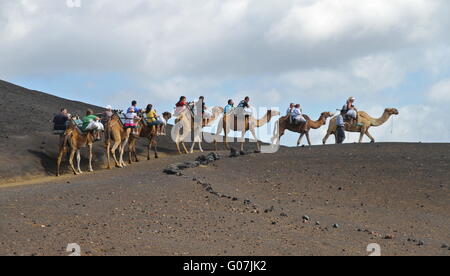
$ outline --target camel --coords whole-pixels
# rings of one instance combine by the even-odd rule
[[[349,132],[359,132],[360,134],[359,143],[363,143],[362,142],[364,135],[366,135],[371,139],[371,143],[375,143],[375,140],[368,131],[370,127],[375,127],[380,126],[387,122],[391,116],[400,114],[398,110],[394,108],[386,108],[384,112],[381,117],[377,119],[373,118],[364,111],[359,111],[358,114],[360,122],[363,126],[351,126],[346,123],[345,130]],[[337,140],[336,133],[336,117],[331,119],[327,133],[323,140],[324,145],[328,139],[330,135],[334,134]]]
[[[309,116],[303,115],[306,120],[306,132],[302,127],[302,125],[298,124],[293,124],[290,119],[290,115],[282,117],[278,120],[275,127],[274,136],[272,139],[272,143],[276,142],[274,141],[280,142],[281,138],[285,133],[285,129],[293,132],[300,133],[300,136],[297,142],[297,146],[299,146],[303,137],[306,136],[309,146],[313,145],[311,144],[309,133],[310,129],[318,129],[326,124],[327,119],[335,115],[330,112],[323,112],[317,121],[311,120]]]
[[[241,132],[241,151],[245,150],[244,149],[245,135],[249,130],[255,139],[257,144],[257,151],[260,151],[260,143],[256,136],[255,129],[261,127],[270,122],[273,117],[280,115],[280,112],[271,110],[268,110],[266,114],[260,119],[256,119],[250,116],[245,116],[244,122],[238,122],[238,118],[234,115],[237,113],[233,112],[225,115],[224,116],[219,123],[219,126],[216,133],[216,138],[218,137],[223,129],[224,133],[224,138],[225,147],[228,151],[229,149],[228,143],[227,139],[228,135],[231,130]],[[214,139],[215,150],[217,151],[217,141],[218,140]]]
[[[115,111],[107,123],[105,130],[105,146],[107,154],[107,164],[108,162],[107,168],[111,169],[110,156],[112,153],[116,166],[117,167],[122,168],[126,166],[123,160],[123,156],[125,147],[128,142],[131,133],[131,129],[125,129],[123,124],[118,113]],[[119,149],[119,160],[117,159],[116,154],[116,149]]]
[[[190,149],[190,153],[194,152],[195,143],[197,142],[199,146],[200,151],[203,152],[202,143],[202,128],[212,126],[215,120],[223,113],[224,109],[221,107],[213,107],[212,110],[212,117],[208,119],[203,119],[201,123],[194,123],[195,118],[193,113],[191,109],[187,108],[179,114],[176,120],[175,125],[171,132],[175,134],[175,140],[178,152],[182,154],[180,147],[180,142],[186,154],[189,153],[183,141],[190,135],[193,130],[194,134],[194,140]],[[182,134],[180,133],[182,129]],[[196,129],[193,128],[196,127]]]
[[[92,132],[84,133],[78,128],[76,123],[73,119],[69,121],[69,124],[65,133],[63,142],[60,145],[59,152],[57,160],[57,170],[56,175],[60,177],[60,167],[62,160],[63,155],[70,149],[69,163],[71,168],[75,175],[78,175],[82,173],[80,166],[81,158],[80,149],[84,147],[88,147],[89,165],[89,172],[93,172],[92,163],[93,151],[92,151],[94,140],[94,136]],[[75,169],[73,162],[74,157],[76,152],[77,156],[77,169]]]
[[[157,126],[149,126],[142,121],[139,123],[138,134],[131,134],[128,145],[129,153],[129,163],[132,164],[132,154],[134,154],[135,162],[139,162],[139,160],[136,151],[136,143],[139,138],[147,138],[149,142],[147,149],[147,160],[150,160],[150,155],[151,147],[154,146],[154,151],[156,160],[158,158],[157,143],[158,132],[157,131]],[[163,113],[163,117],[166,121],[169,121],[172,115],[168,112]]]

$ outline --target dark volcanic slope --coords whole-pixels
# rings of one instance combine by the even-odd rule
[[[51,124],[48,123],[53,119],[54,114],[58,112],[62,107],[67,108],[71,114],[76,114],[83,115],[89,107],[97,111],[102,110],[98,107],[78,102],[64,99],[41,92],[31,90],[0,80],[0,114],[1,136],[24,135],[37,132],[41,132],[51,130]],[[17,124],[13,124],[10,122],[17,122]],[[15,117],[12,120],[11,116]]]
[[[398,144],[359,145],[325,146],[282,150],[275,154],[257,154],[234,158],[224,158],[209,166],[184,171],[184,176],[167,176],[161,172],[168,164],[195,159],[194,155],[172,157],[138,164],[123,170],[103,171],[40,185],[6,188],[0,189],[0,255],[69,255],[65,250],[68,243],[79,243],[83,255],[354,255],[365,256],[367,246],[372,243],[380,243],[382,255],[450,255],[450,250],[441,246],[450,243],[450,172],[449,167],[450,145]],[[213,191],[230,197],[219,197],[200,184],[206,182]],[[304,215],[310,217],[309,222],[301,220]]]
[[[38,176],[55,175],[56,159],[58,148],[58,137],[52,134],[52,120],[54,115],[63,107],[67,108],[71,114],[83,115],[87,108],[92,108],[96,112],[101,112],[103,108],[64,99],[40,92],[26,89],[0,80],[0,124],[1,128],[0,137],[0,183],[13,181],[17,179],[32,178]],[[94,150],[94,169],[98,170],[105,166],[104,148],[101,143],[96,143]],[[158,144],[159,151],[163,154],[176,154],[175,145],[169,137],[160,137]],[[145,154],[145,141],[140,141],[137,149],[139,154]],[[212,145],[204,144],[204,149],[211,149]],[[67,168],[67,163],[63,163],[63,170]],[[83,165],[86,164],[86,158],[83,158]],[[169,127],[166,133],[171,133]],[[255,145],[250,145],[251,150]]]
[[[63,107],[67,108],[71,114],[85,114],[87,108],[91,108],[96,112],[101,111],[101,108],[94,106],[64,99],[40,92],[26,89],[0,80],[0,123],[1,127],[0,140],[0,182],[2,182],[16,178],[29,177],[37,175],[42,176],[54,173],[54,161],[57,151],[58,138],[52,134],[52,120],[54,115]]]

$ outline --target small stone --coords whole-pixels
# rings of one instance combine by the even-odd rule
[[[421,240],[418,242],[418,246],[424,246],[425,244],[425,242]]]
[[[387,234],[389,235],[385,235],[384,239],[389,240],[391,240],[395,238],[394,235],[393,235]]]
[[[301,218],[305,221],[309,221],[310,219],[311,218],[307,215],[305,215]]]
[[[445,249],[449,248],[449,245],[447,244],[442,244],[441,248]]]
[[[320,222],[318,220],[315,224],[316,226],[320,226]]]
[[[337,229],[338,228],[340,227],[339,224],[333,224],[333,228]]]

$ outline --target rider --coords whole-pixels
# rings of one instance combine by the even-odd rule
[[[131,106],[134,110],[135,113],[140,114],[142,111],[142,109],[138,108],[137,105],[137,101],[135,100],[132,101],[132,106]]]
[[[228,99],[228,103],[225,107],[224,110],[224,114],[228,114],[233,112],[235,108],[234,106],[234,102],[231,98],[229,101]]]
[[[286,112],[286,116],[291,116],[293,111],[295,107],[295,104],[294,103],[290,103],[290,105]]]
[[[62,135],[66,131],[67,127],[67,121],[70,119],[69,116],[67,109],[63,108],[60,111],[60,113],[54,116],[53,122],[54,126],[53,129],[55,134]]]
[[[161,119],[161,118],[157,113],[155,109],[153,109],[153,105],[152,104],[148,104],[145,111],[145,115],[146,121],[148,126],[157,126],[157,132],[160,133],[161,133],[161,129],[164,124],[164,123]]]
[[[246,117],[251,116],[252,116],[252,111],[251,107],[249,103],[250,102],[250,98],[247,96],[245,99],[240,102],[237,108],[238,111],[243,113]]]
[[[187,99],[185,96],[181,96],[179,101],[176,104],[175,112],[175,116],[177,116],[183,112],[188,106]]]
[[[127,112],[125,116],[125,121],[124,128],[127,129],[131,129],[133,134],[136,134],[137,124],[136,120],[140,119],[140,118],[137,114],[133,106],[129,108],[128,108]]]
[[[95,115],[92,109],[88,109],[86,113],[86,116],[82,118],[82,123],[83,121],[82,127],[82,131],[91,131],[93,132],[95,141],[99,141],[101,139],[100,134],[100,132],[104,130],[104,125],[100,122],[100,118]]]
[[[305,117],[304,119],[302,112],[300,104],[296,104],[291,114],[293,121],[298,124],[305,123],[306,123]]]
[[[200,109],[201,111],[201,115],[204,120],[207,120],[211,118],[212,117],[212,113],[206,105],[204,96],[200,96],[198,102],[194,105],[196,106],[197,114],[200,115]]]
[[[344,114],[344,119],[350,123],[350,125],[353,125],[360,126],[358,112],[354,104],[356,100],[354,97],[349,97],[349,98],[343,108],[342,111],[345,115]]]
[[[289,119],[290,123],[292,123],[292,114],[295,107],[295,104],[294,103],[290,103],[290,105],[286,112],[286,115]]]

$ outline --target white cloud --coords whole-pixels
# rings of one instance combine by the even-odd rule
[[[133,79],[141,89],[134,91],[130,89],[117,91],[107,99],[118,104],[131,97],[142,101],[163,102],[170,106],[182,94],[193,97],[202,94],[216,104],[250,95],[256,105],[284,105],[288,102],[299,101],[307,107],[310,114],[337,108],[350,95],[358,97],[365,106],[383,106],[392,98],[408,114],[413,113],[413,103],[401,104],[408,96],[408,91],[401,91],[399,87],[406,82],[415,82],[407,77],[412,73],[422,72],[427,82],[448,79],[450,58],[450,38],[447,33],[450,26],[450,0],[314,0],[232,0],[189,0],[177,1],[155,0],[132,0],[126,1],[100,0],[82,1],[81,8],[67,8],[65,0],[5,0],[0,2],[0,35],[3,39],[0,45],[0,78],[7,79],[82,73],[88,75],[112,73]],[[428,91],[424,90],[418,97],[418,101],[429,99],[430,103],[449,102],[444,80]],[[403,133],[410,139],[422,139],[425,135],[414,131],[415,125],[405,120]],[[393,91],[387,98],[379,97],[387,88]],[[450,137],[445,131],[437,131],[442,139]],[[419,106],[421,112],[429,112],[427,107]]]
[[[404,79],[405,70],[395,63],[392,58],[385,56],[369,56],[353,61],[353,74],[357,77],[363,79],[367,81],[369,86],[374,90],[380,90],[385,88],[394,87],[400,83]]]
[[[443,80],[433,85],[428,93],[428,97],[430,101],[436,104],[449,104],[450,102],[450,79],[446,80]]]

